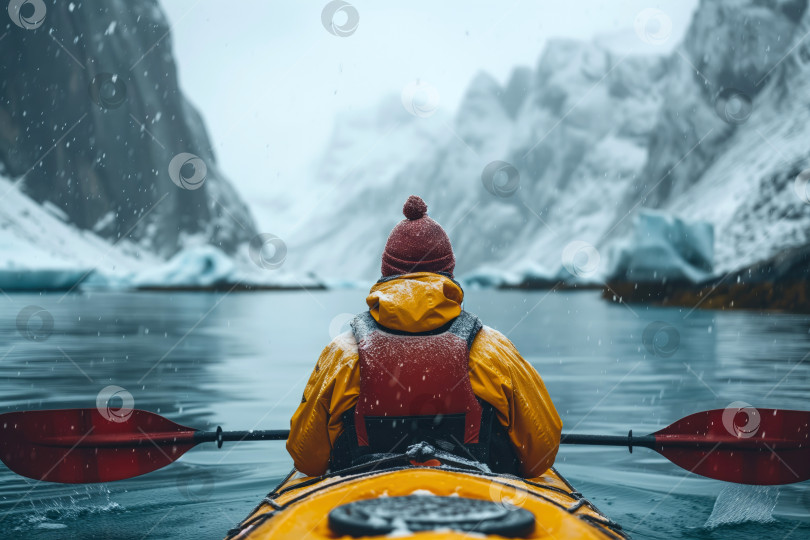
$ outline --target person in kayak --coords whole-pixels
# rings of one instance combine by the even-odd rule
[[[427,207],[422,199],[412,195],[402,208],[406,218],[396,225],[388,238],[382,257],[382,277],[371,289],[365,301],[370,309],[352,320],[352,330],[336,337],[322,352],[304,390],[302,400],[292,418],[287,447],[297,470],[314,477],[330,470],[338,470],[380,454],[404,452],[414,442],[425,441],[439,449],[487,464],[493,471],[539,477],[553,464],[559,445],[562,422],[538,373],[503,334],[482,324],[477,317],[461,309],[463,290],[453,278],[455,259],[448,236],[441,226],[426,215]]]

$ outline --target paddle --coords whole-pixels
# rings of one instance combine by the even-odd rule
[[[199,443],[250,440],[285,440],[290,432],[285,430],[245,431],[200,431],[180,425],[151,412],[135,409],[128,415],[105,417],[96,409],[66,409],[6,413],[0,415],[0,459],[14,472],[33,479],[65,483],[104,482],[129,478],[159,469],[171,463]],[[561,444],[607,445],[651,448],[678,465],[699,475],[730,482],[763,485],[786,484],[810,479],[810,412],[788,410],[747,408],[743,409],[718,409],[692,414],[655,433],[643,437],[617,436],[563,434]]]

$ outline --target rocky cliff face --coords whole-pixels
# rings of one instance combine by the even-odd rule
[[[64,1],[32,1],[19,3],[0,28],[0,170],[36,202],[53,204],[65,214],[68,222],[115,242],[125,236],[145,249],[166,257],[178,251],[192,235],[229,253],[256,233],[248,210],[218,167],[201,117],[178,88],[169,26],[156,0]]]
[[[625,56],[597,45],[564,40],[549,42],[535,69],[518,69],[505,89],[483,73],[474,79],[454,120],[436,125],[431,150],[426,152],[417,132],[398,139],[395,148],[380,140],[372,152],[397,152],[397,171],[386,171],[383,179],[364,176],[351,197],[335,194],[322,214],[311,219],[307,228],[326,230],[330,225],[341,224],[317,241],[310,241],[294,265],[333,275],[374,277],[386,236],[408,194],[421,194],[429,204],[429,214],[448,228],[457,253],[459,274],[489,272],[505,276],[556,275],[562,267],[563,250],[573,242],[591,243],[601,254],[601,266],[594,276],[607,272],[614,246],[632,236],[633,217],[647,207],[691,221],[706,221],[715,227],[714,271],[719,275],[766,259],[781,251],[810,242],[810,196],[795,178],[810,165],[809,79],[810,42],[802,39],[810,29],[807,1],[722,0],[701,2],[683,43],[669,56]],[[487,165],[499,159],[515,168],[518,180],[510,184],[504,170],[493,182],[506,182],[500,190],[485,189]],[[363,256],[345,257],[328,246],[362,230]],[[324,161],[347,160],[343,145],[331,144]]]

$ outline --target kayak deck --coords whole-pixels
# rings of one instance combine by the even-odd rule
[[[450,467],[404,466],[380,470],[374,468],[357,474],[331,474],[321,477],[306,477],[294,471],[271,492],[239,526],[229,532],[228,539],[322,539],[349,538],[332,531],[328,516],[333,509],[356,501],[386,497],[402,497],[427,494],[452,498],[461,497],[494,502],[507,509],[523,508],[534,515],[535,527],[525,538],[587,539],[628,538],[620,526],[610,520],[580,494],[553,468],[540,477],[529,479]],[[397,538],[417,537],[422,540],[445,538],[503,538],[503,536],[489,536],[476,532],[451,531],[446,529],[413,533],[396,531]]]

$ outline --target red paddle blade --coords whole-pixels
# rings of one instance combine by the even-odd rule
[[[725,409],[710,410],[690,415],[653,434],[656,442],[655,450],[682,468],[703,476],[730,482],[759,485],[776,485],[794,483],[810,479],[810,412],[778,409],[757,409],[738,401]]]
[[[114,481],[145,474],[170,464],[195,445],[193,429],[179,425],[156,414],[141,410],[132,410],[130,415],[104,415],[96,409],[64,409],[5,413],[0,415],[0,459],[14,472],[33,479],[64,483],[88,483]]]

